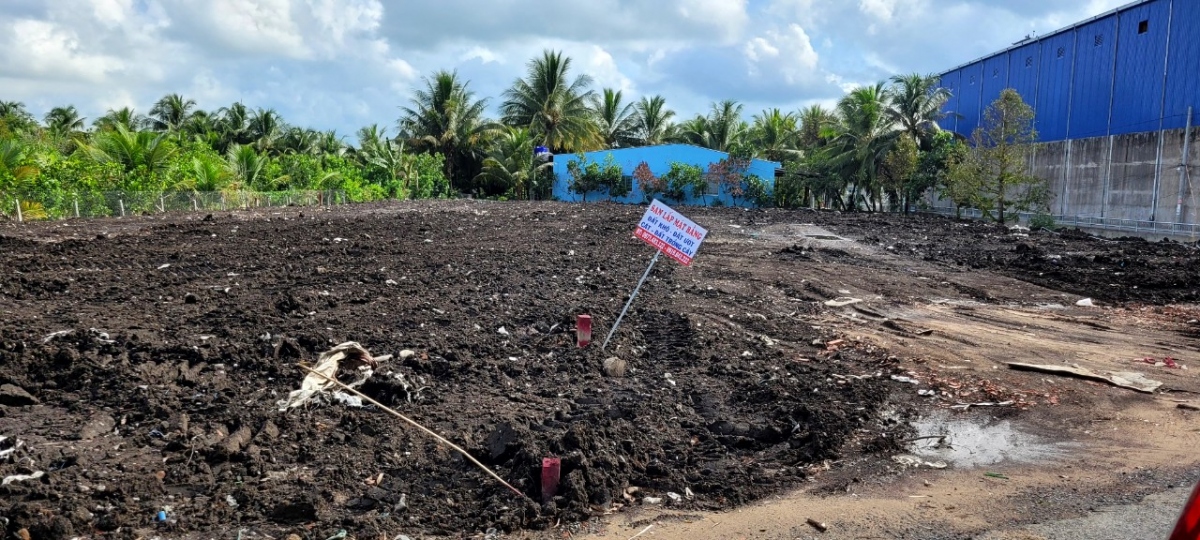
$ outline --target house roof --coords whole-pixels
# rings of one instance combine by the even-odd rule
[[[730,155],[728,152],[724,152],[696,145],[685,143],[669,143],[665,144],[633,147],[616,148],[586,152],[583,155],[590,156],[603,155],[613,153],[633,151],[642,151],[658,149],[663,149],[675,147],[686,147],[704,151],[709,153],[726,157]],[[753,161],[770,164],[777,169],[782,168],[782,163],[756,158],[752,158]]]

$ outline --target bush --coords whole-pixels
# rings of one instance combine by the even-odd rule
[[[1030,217],[1029,226],[1031,230],[1054,230],[1056,227],[1056,223],[1053,217],[1047,214],[1037,214]]]

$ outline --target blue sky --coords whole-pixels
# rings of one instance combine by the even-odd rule
[[[706,110],[711,102],[731,97],[745,103],[747,115],[772,106],[792,110],[814,102],[832,103],[849,87],[881,80],[896,73],[940,71],[1007,46],[1032,32],[1045,33],[1127,3],[1123,0],[556,0],[153,0],[0,0],[0,100],[22,101],[39,117],[56,105],[73,104],[91,121],[109,109],[130,106],[145,113],[160,96],[174,91],[196,100],[203,109],[215,109],[240,100],[252,107],[274,107],[292,124],[349,133],[372,122],[391,127],[421,77],[439,69],[457,69],[480,97],[490,97],[493,111],[503,90],[524,71],[525,62],[548,47],[571,55],[577,73],[591,74],[598,87],[620,88],[631,98],[660,93],[682,117]]]

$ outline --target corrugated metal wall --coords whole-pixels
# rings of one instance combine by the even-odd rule
[[[943,84],[955,94],[945,109],[948,114],[941,127],[968,136],[981,122],[986,107],[995,100],[1004,88],[1014,88],[1035,108],[1037,130],[1042,141],[1086,138],[1184,127],[1189,106],[1200,109],[1200,0],[1147,0],[943,73]]]

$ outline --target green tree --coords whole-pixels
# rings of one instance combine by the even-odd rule
[[[1006,223],[1006,212],[1044,210],[1052,200],[1048,180],[1028,174],[1028,158],[1038,137],[1034,127],[1034,111],[1014,89],[1004,89],[997,100],[986,109],[982,123],[972,134],[972,146],[961,160],[951,165],[947,192],[956,203],[966,202],[982,211],[989,217],[1001,223]]]
[[[549,162],[539,163],[534,154],[536,143],[534,136],[527,128],[510,126],[504,128],[494,142],[491,150],[483,162],[482,169],[475,179],[476,183],[485,194],[494,195],[507,194],[515,198],[531,198],[534,193],[538,191],[538,182],[553,164]]]
[[[274,109],[260,109],[254,111],[250,116],[246,126],[249,139],[257,151],[269,155],[279,153],[278,142],[287,128],[282,118]]]
[[[744,148],[750,125],[742,117],[743,105],[734,100],[725,100],[720,102],[713,103],[707,116],[698,116],[681,124],[677,136],[684,142],[723,152],[736,153]]]
[[[799,114],[800,133],[798,135],[797,145],[801,150],[810,151],[824,145],[827,140],[827,134],[838,125],[838,119],[835,113],[818,104],[814,104],[802,110]]]
[[[632,137],[635,145],[658,145],[666,143],[675,136],[675,126],[673,122],[675,112],[666,107],[665,98],[659,95],[649,97],[643,97],[635,106]]]
[[[567,188],[572,192],[580,195],[585,203],[588,193],[596,191],[606,191],[610,197],[622,197],[628,194],[629,190],[623,181],[622,169],[616,162],[610,153],[602,164],[588,159],[585,154],[579,153],[574,160],[567,162],[567,169],[571,179]]]
[[[82,117],[73,105],[64,107],[56,107],[50,110],[46,115],[44,119],[47,128],[54,137],[68,137],[74,133],[84,129],[86,118]]]
[[[943,108],[951,96],[947,89],[940,87],[940,79],[935,75],[922,75],[914,73],[891,78],[892,86],[889,92],[889,116],[899,127],[904,132],[915,141],[924,146],[930,142],[932,135],[940,131],[937,121],[945,117]]]
[[[749,134],[749,143],[755,154],[760,155],[771,161],[782,162],[797,158],[799,154],[800,126],[798,117],[793,113],[785,113],[776,108],[763,111],[753,117],[753,122]]]
[[[457,188],[464,189],[470,177],[456,177],[459,170],[468,171],[480,159],[486,148],[494,128],[484,117],[487,99],[475,99],[473,92],[468,89],[469,81],[462,81],[454,71],[439,71],[423,80],[425,86],[415,91],[410,101],[411,106],[402,108],[402,115],[398,122],[401,135],[415,149],[441,153],[444,157],[444,175]]]
[[[0,101],[0,138],[4,138],[21,134],[32,131],[37,127],[37,123],[34,117],[26,109],[24,103],[13,101]]]
[[[110,109],[102,116],[94,121],[93,126],[97,131],[106,131],[115,130],[117,126],[122,126],[128,131],[137,131],[143,127],[147,121],[145,117],[139,114],[132,108],[127,107],[116,110]]]
[[[882,181],[882,187],[892,198],[893,206],[899,206],[906,214],[910,200],[916,194],[914,182],[918,165],[919,153],[917,143],[912,137],[898,137],[881,164],[879,175]]]
[[[588,105],[593,93],[589,88],[593,80],[585,74],[570,79],[571,59],[561,53],[546,50],[540,58],[535,58],[528,63],[526,77],[515,81],[503,94],[504,100],[500,107],[503,122],[509,126],[528,127],[540,144],[560,153],[582,151],[600,147],[602,142]]]
[[[835,128],[836,134],[828,144],[830,163],[844,179],[852,183],[849,208],[858,208],[860,197],[866,202],[865,206],[878,209],[881,205],[882,191],[878,179],[878,173],[884,159],[890,151],[899,133],[888,111],[887,95],[884,82],[876,85],[856,88],[839,101],[837,109],[841,123]]]
[[[187,99],[178,94],[170,94],[157,101],[151,109],[149,115],[151,122],[151,128],[157,131],[175,133],[180,131],[192,113],[196,105],[195,100]]]
[[[167,138],[167,134],[148,131],[134,132],[128,130],[122,125],[117,125],[114,129],[96,134],[91,144],[81,147],[95,162],[119,164],[127,177],[126,188],[138,190],[160,190],[165,187],[161,175],[167,168],[177,149]]]
[[[669,171],[661,177],[665,185],[663,192],[664,197],[676,201],[682,202],[690,195],[694,198],[703,196],[708,184],[704,176],[704,171],[700,166],[679,162],[671,162]]]
[[[590,106],[595,116],[595,122],[602,140],[606,148],[617,148],[635,145],[636,117],[634,104],[624,102],[622,91],[609,88],[604,88],[601,94],[592,96]]]

